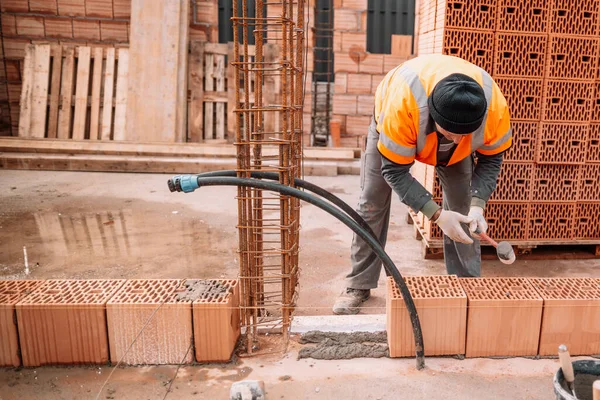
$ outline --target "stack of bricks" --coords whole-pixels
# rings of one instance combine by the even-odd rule
[[[594,355],[600,353],[600,279],[584,278],[458,278],[454,276],[411,276],[404,279],[413,297],[422,329],[425,355],[464,355],[468,357],[492,357],[555,356],[559,345],[566,344],[572,356]],[[414,338],[411,321],[398,287],[389,276],[386,306],[387,330],[390,357],[414,357]]]
[[[151,279],[147,280],[58,280],[36,281],[0,281],[0,366],[23,366],[95,364],[177,364],[197,362],[225,362],[230,359],[240,335],[239,289],[238,280],[214,279],[203,280],[177,279]]]
[[[17,136],[18,132],[22,75],[26,46],[31,43],[60,43],[64,45],[86,45],[114,47],[128,46],[129,38],[129,25],[131,0],[82,0],[78,1],[60,0],[1,0],[0,11],[3,45],[0,49],[0,136]]]
[[[367,52],[366,47],[368,0],[334,0],[334,63],[335,83],[333,101],[333,119],[340,121],[341,133],[341,145],[348,147],[364,147],[364,142],[373,113],[374,105],[374,95],[379,84],[383,79],[386,73],[411,57],[411,55],[371,54]]]
[[[508,101],[513,129],[513,147],[506,153],[497,189],[488,203],[487,215],[490,235],[498,240],[571,242],[575,240],[600,240],[600,158],[600,80],[598,60],[600,41],[600,0],[497,0],[425,0],[421,4],[419,43],[420,54],[446,54],[461,57],[483,68],[491,74]],[[439,201],[442,195],[434,169],[430,166],[420,179]],[[441,232],[427,221],[423,222],[428,240],[441,240]]]

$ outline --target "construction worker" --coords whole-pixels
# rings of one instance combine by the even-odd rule
[[[484,213],[486,203],[496,187],[504,152],[512,146],[512,135],[509,112],[506,100],[491,76],[481,68],[457,57],[442,55],[424,55],[410,60],[390,71],[379,85],[375,95],[374,116],[368,131],[367,143],[361,170],[361,193],[357,211],[370,226],[382,245],[386,243],[389,221],[392,190],[398,195],[401,201],[416,212],[420,212],[440,227],[444,234],[443,246],[447,273],[465,277],[480,277],[481,255],[477,232],[486,232],[487,225]],[[337,314],[354,314],[359,312],[360,305],[370,297],[370,290],[376,288],[381,271],[382,263],[368,245],[355,234],[351,250],[352,272],[348,275],[346,288],[334,304],[333,311]],[[432,200],[432,195],[408,172],[415,160],[436,167],[443,191],[443,206]]]

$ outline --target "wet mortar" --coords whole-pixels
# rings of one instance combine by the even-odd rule
[[[202,298],[213,297],[217,297],[229,291],[227,285],[221,282],[210,280],[199,280],[186,280],[184,286],[185,288],[183,292],[178,293],[177,298],[180,301],[194,301]]]
[[[389,351],[386,332],[364,332],[346,333],[311,331],[303,335],[299,340],[299,344],[316,344],[316,346],[305,346],[300,349],[298,355],[298,359],[309,358],[324,360],[339,360],[357,358],[380,358],[389,356]]]

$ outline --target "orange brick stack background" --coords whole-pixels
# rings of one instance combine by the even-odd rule
[[[505,161],[496,190],[487,208],[490,236],[498,240],[527,241],[547,241],[600,240],[600,123],[600,80],[598,58],[600,42],[600,0],[423,0],[420,7],[419,54],[446,54],[459,56],[485,69],[493,76],[509,103],[514,137],[514,146],[504,156]],[[441,201],[441,190],[433,168],[416,168],[415,176]],[[441,239],[441,230],[422,219],[427,239]]]

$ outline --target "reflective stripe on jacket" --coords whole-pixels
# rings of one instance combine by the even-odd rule
[[[488,107],[487,113],[479,129],[472,133],[464,136],[457,146],[447,165],[457,163],[476,151],[483,155],[495,155],[505,151],[512,146],[512,134],[509,111],[506,100],[497,85],[486,71],[475,65],[456,57],[444,55],[425,55],[410,60],[390,71],[379,85],[375,97],[375,118],[379,135],[378,150],[388,159],[399,164],[409,164],[416,160],[431,165],[437,165],[437,155],[438,141],[434,123],[429,113],[427,100],[435,85],[444,78],[453,73],[461,73],[473,78],[483,87]]]

